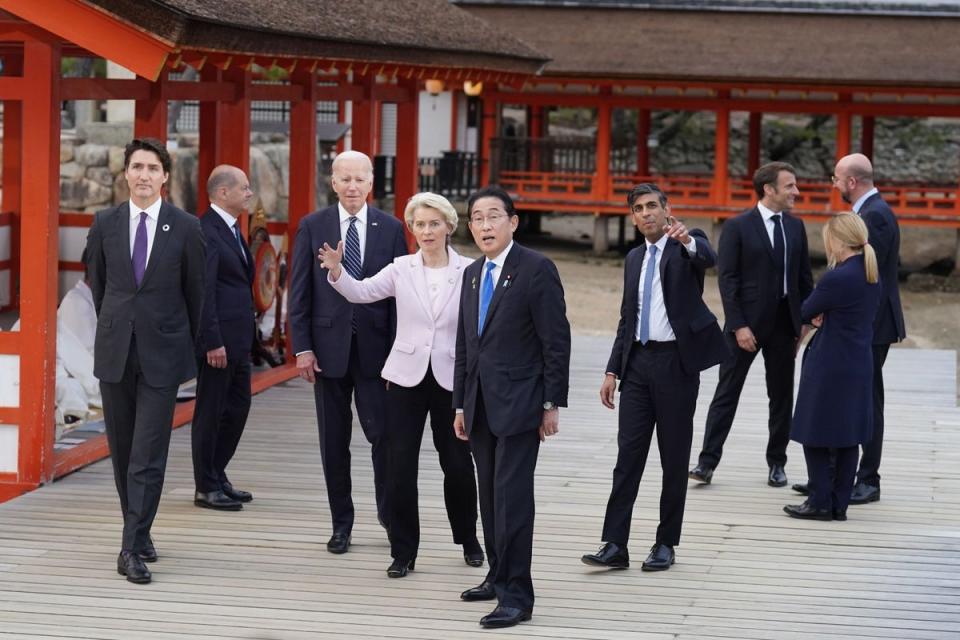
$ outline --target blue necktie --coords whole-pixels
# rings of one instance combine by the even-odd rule
[[[644,278],[644,288],[642,296],[641,311],[640,332],[639,339],[642,344],[646,344],[649,339],[650,310],[652,294],[653,283],[656,267],[656,262],[657,246],[652,244],[649,248],[649,257]]]
[[[136,230],[132,255],[132,263],[136,285],[139,287],[142,281],[145,271],[147,259],[147,244],[148,238],[147,233],[146,222],[147,214],[141,211],[139,223]]]
[[[361,279],[362,269],[362,265],[359,240],[359,234],[356,227],[357,220],[356,216],[350,216],[349,221],[350,226],[347,231],[345,243],[344,262],[344,266],[349,274],[355,279]]]
[[[771,218],[774,224],[774,236],[773,241],[774,255],[777,267],[776,271],[778,278],[778,297],[782,298],[785,295],[784,288],[785,255],[784,236],[781,223],[781,218],[780,214],[774,214]]]
[[[479,314],[478,335],[482,335],[488,309],[493,296],[494,290],[493,271],[497,265],[491,261],[486,263],[486,273],[482,285],[481,290]]]
[[[233,227],[238,245],[239,246],[242,259],[245,265],[247,264],[247,260],[244,243],[241,238],[239,227],[239,223],[234,223]]]

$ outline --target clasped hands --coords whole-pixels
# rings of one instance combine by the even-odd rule
[[[559,408],[555,408],[543,411],[542,422],[538,429],[538,434],[541,442],[545,441],[546,438],[554,435],[559,432]],[[466,441],[469,439],[465,429],[465,421],[463,413],[457,413],[455,417],[453,425],[456,437],[461,440]]]

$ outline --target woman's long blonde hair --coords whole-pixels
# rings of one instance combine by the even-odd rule
[[[877,261],[874,249],[868,244],[868,230],[862,219],[854,213],[843,213],[833,216],[823,227],[823,240],[828,259],[828,266],[832,269],[837,265],[837,256],[831,252],[831,239],[839,245],[847,247],[856,253],[864,255],[865,275],[868,283],[877,283],[879,278]]]

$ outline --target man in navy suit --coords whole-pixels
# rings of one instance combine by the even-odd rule
[[[832,183],[843,199],[865,221],[869,235],[869,244],[873,247],[877,259],[881,289],[880,304],[873,326],[873,438],[864,445],[856,480],[850,499],[850,504],[863,504],[880,500],[880,477],[879,473],[884,429],[884,386],[882,370],[891,344],[903,340],[906,336],[898,282],[900,230],[895,216],[874,185],[872,164],[866,156],[858,153],[842,157],[836,165]]]
[[[385,388],[380,373],[393,342],[396,322],[394,299],[367,304],[351,304],[331,287],[317,254],[324,243],[334,246],[344,240],[344,266],[357,280],[373,276],[399,256],[408,254],[403,227],[398,219],[366,204],[373,185],[373,168],[369,157],[354,150],[339,154],[333,162],[331,183],[340,203],[305,216],[298,228],[293,250],[289,316],[299,375],[314,385],[322,462],[334,532],[326,546],[331,553],[345,553],[349,548],[354,520],[349,450],[352,428],[351,396],[355,396],[358,415],[365,437],[371,443],[378,518],[386,528],[384,497],[387,464],[384,437]]]
[[[800,319],[801,304],[814,288],[803,221],[789,213],[799,192],[794,167],[784,162],[772,162],[760,167],[754,174],[753,183],[759,202],[754,208],[726,221],[720,238],[718,264],[719,285],[725,316],[724,332],[733,354],[720,365],[718,384],[707,415],[703,445],[697,465],[689,473],[689,477],[703,483],[710,483],[732,425],[744,382],[758,351],[763,353],[769,404],[768,441],[766,452],[769,486],[780,487],[788,484],[785,471],[793,405],[794,367],[797,342],[807,331]]]
[[[636,185],[626,197],[633,219],[645,242],[627,255],[624,271],[624,293],[617,333],[600,392],[601,403],[613,410],[616,382],[620,378],[621,402],[618,432],[618,455],[601,538],[606,542],[597,553],[582,556],[584,564],[613,568],[629,567],[628,540],[632,513],[655,427],[663,474],[660,504],[660,521],[655,542],[641,569],[648,571],[669,569],[675,559],[674,547],[679,544],[687,485],[687,475],[700,373],[730,356],[717,320],[702,300],[705,270],[715,264],[717,258],[704,233],[698,229],[690,230],[672,217],[666,195],[654,184]]]
[[[196,402],[191,437],[195,485],[194,503],[200,507],[222,510],[241,510],[242,503],[252,501],[252,493],[234,488],[225,471],[236,450],[246,422],[251,402],[251,370],[250,353],[254,338],[255,316],[252,295],[254,271],[253,258],[240,230],[239,217],[247,208],[253,196],[246,174],[237,167],[222,164],[213,170],[206,184],[210,205],[200,221],[206,241],[206,293],[197,348],[199,367]]]
[[[498,606],[479,623],[486,628],[509,627],[531,618],[534,600],[531,572],[534,515],[534,475],[540,442],[558,432],[559,408],[567,405],[570,350],[570,331],[559,274],[551,260],[512,241],[519,221],[510,196],[501,189],[487,186],[469,197],[470,229],[484,256],[465,269],[461,294],[454,376],[453,401],[457,414],[453,425],[459,438],[469,440],[476,463],[481,515],[490,570],[482,584],[461,593],[462,600],[498,600]]]
[[[194,342],[199,328],[204,295],[204,241],[198,218],[162,201],[162,187],[169,178],[172,158],[159,140],[147,138],[132,140],[124,150],[124,175],[130,191],[130,200],[96,214],[87,239],[86,266],[97,316],[93,374],[100,380],[105,426],[124,523],[121,549],[116,568],[129,581],[141,585],[153,579],[143,562],[157,562],[158,555],[150,534],[161,497],[178,385],[196,376]]]

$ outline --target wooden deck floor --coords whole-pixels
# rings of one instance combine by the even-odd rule
[[[358,512],[351,553],[338,557],[325,552],[329,520],[320,467],[312,394],[298,380],[257,395],[248,428],[230,471],[236,485],[254,491],[256,500],[240,513],[211,512],[193,507],[188,428],[174,433],[164,498],[153,532],[161,556],[151,586],[132,586],[114,571],[121,524],[109,462],[99,463],[0,507],[0,638],[208,639],[417,638],[448,640],[467,637],[769,639],[854,638],[960,638],[960,411],[956,407],[955,352],[893,350],[886,366],[888,401],[882,501],[852,508],[846,523],[810,523],[786,518],[781,505],[798,501],[790,489],[765,486],[765,394],[759,365],[751,375],[723,462],[710,487],[691,487],[677,565],[665,573],[597,572],[579,563],[579,555],[596,549],[616,451],[615,414],[600,407],[597,391],[611,338],[576,337],[573,361],[571,407],[561,413],[561,433],[540,450],[534,569],[537,603],[533,621],[506,632],[481,631],[476,621],[491,608],[488,603],[461,603],[457,593],[481,580],[484,570],[466,567],[445,523],[436,453],[424,446],[421,475],[422,545],[416,571],[404,580],[387,580],[388,545],[375,519],[368,448],[357,428],[354,441],[354,491]],[[656,528],[659,466],[654,449],[636,506],[631,547],[638,566]],[[715,369],[703,374],[695,438],[696,450],[717,375]],[[800,448],[792,443],[787,471],[792,483],[806,478]]]

